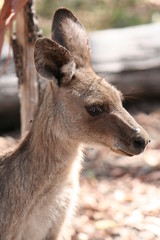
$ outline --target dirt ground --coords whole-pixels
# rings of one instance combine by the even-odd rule
[[[113,154],[107,149],[101,146],[94,147],[90,146],[86,148],[82,174],[80,180],[81,189],[77,213],[74,222],[74,227],[72,240],[153,240],[160,240],[160,191],[159,187],[160,183],[160,102],[152,102],[146,103],[136,104],[128,109],[140,124],[147,130],[151,138],[151,142],[144,153],[136,157],[124,157]],[[0,150],[3,150],[17,142],[16,138],[17,134],[13,135],[0,137]]]

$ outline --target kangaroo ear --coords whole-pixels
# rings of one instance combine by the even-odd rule
[[[56,41],[70,52],[74,58],[75,62],[77,65],[77,67],[83,67],[87,65],[90,65],[90,45],[89,41],[88,36],[83,26],[78,19],[74,16],[72,12],[67,9],[63,8],[59,8],[55,13],[52,24],[52,31],[51,38]]]
[[[73,58],[69,52],[68,50],[61,46],[57,43],[47,38],[40,38],[35,42],[34,57],[34,61],[36,70],[40,76],[41,75],[44,78],[51,80],[57,80],[60,87],[61,83],[63,85],[68,83],[71,79],[73,75],[75,70],[75,66]]]

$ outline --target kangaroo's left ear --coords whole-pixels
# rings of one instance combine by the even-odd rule
[[[40,76],[41,75],[44,79],[45,78],[49,80],[57,81],[58,85],[66,85],[71,79],[75,71],[75,64],[73,58],[67,49],[66,49],[54,41],[51,40],[47,38],[40,38],[35,42],[34,57],[34,61],[36,70]]]
[[[53,18],[52,27],[52,31],[51,36],[52,40],[54,40],[64,47],[71,53],[78,68],[81,67],[90,67],[91,63],[90,50],[90,45],[88,35],[86,31],[81,23],[75,15],[69,10],[65,8],[59,8],[55,13]]]

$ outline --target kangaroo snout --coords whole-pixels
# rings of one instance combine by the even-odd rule
[[[117,139],[115,147],[115,151],[124,155],[130,156],[137,155],[143,152],[145,148],[150,141],[149,136],[147,133],[134,119],[124,108],[121,108],[121,110],[116,112],[112,115],[112,119],[114,123],[117,127],[118,137],[116,135],[116,139]]]
[[[132,135],[130,132],[131,131],[126,132],[123,137],[119,139],[118,143],[116,144],[117,148],[115,150],[116,152],[124,155],[131,156],[137,155],[143,152],[147,145],[150,141],[148,134],[146,133],[144,129],[140,129],[138,133],[136,132],[135,131]]]
[[[132,128],[132,133],[129,131],[128,135],[131,135],[127,137],[129,138],[127,139],[131,142],[128,145],[128,149],[127,151],[131,156],[136,155],[137,155],[143,152],[145,148],[150,141],[149,136],[145,130],[142,127],[138,126],[140,127]]]
[[[132,139],[132,144],[135,151],[135,155],[138,154],[139,154],[144,151],[145,148],[150,141],[149,137],[145,130],[141,128],[135,128],[134,133],[134,135]]]

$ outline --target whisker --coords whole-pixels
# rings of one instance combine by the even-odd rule
[[[123,93],[123,96],[122,101],[125,102],[131,102],[135,100],[138,101],[136,100],[141,100],[142,98],[142,92],[132,92],[134,91],[131,92]]]

